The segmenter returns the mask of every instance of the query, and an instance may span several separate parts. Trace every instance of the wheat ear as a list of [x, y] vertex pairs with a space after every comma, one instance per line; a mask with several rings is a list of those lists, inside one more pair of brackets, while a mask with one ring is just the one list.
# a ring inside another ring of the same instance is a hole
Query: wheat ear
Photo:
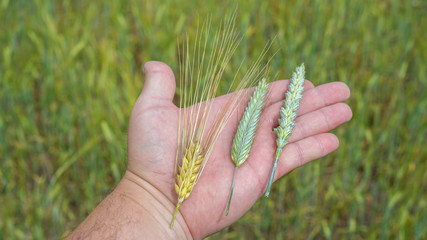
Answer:
[[284, 146], [288, 143], [288, 139], [291, 135], [293, 129], [295, 125], [295, 119], [297, 115], [296, 111], [300, 108], [300, 102], [304, 88], [305, 70], [304, 64], [300, 65], [302, 66], [296, 68], [296, 72], [293, 73], [286, 95], [286, 99], [284, 102], [284, 107], [280, 108], [280, 113], [279, 126], [273, 130], [277, 133], [277, 137], [276, 142], [277, 146], [273, 168], [270, 176], [265, 196], [268, 197], [270, 192], [278, 162]]
[[238, 128], [233, 141], [231, 157], [236, 166], [235, 167], [233, 179], [227, 208], [226, 212], [226, 216], [228, 215], [233, 192], [235, 181], [237, 169], [245, 162], [249, 155], [250, 150], [253, 143], [254, 138], [257, 127], [268, 90], [268, 85], [265, 78], [260, 81], [253, 94], [243, 115], [242, 119], [239, 124]]

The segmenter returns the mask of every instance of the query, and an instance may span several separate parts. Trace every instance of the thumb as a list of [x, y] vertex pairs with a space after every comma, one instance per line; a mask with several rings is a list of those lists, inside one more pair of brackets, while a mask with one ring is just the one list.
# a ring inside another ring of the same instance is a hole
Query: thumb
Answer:
[[149, 98], [162, 99], [172, 101], [175, 93], [176, 84], [174, 75], [170, 67], [166, 64], [162, 62], [156, 61], [151, 61], [144, 64], [143, 71], [145, 75], [145, 81], [143, 89], [140, 97], [145, 98]]

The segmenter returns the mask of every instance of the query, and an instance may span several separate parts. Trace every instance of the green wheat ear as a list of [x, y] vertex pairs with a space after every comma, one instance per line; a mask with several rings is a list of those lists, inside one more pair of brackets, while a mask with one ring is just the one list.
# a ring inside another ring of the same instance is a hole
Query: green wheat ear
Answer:
[[286, 94], [286, 99], [284, 103], [284, 107], [280, 108], [280, 113], [279, 126], [273, 130], [277, 133], [277, 137], [276, 142], [277, 146], [275, 160], [265, 195], [267, 197], [269, 196], [279, 158], [282, 152], [283, 147], [288, 143], [288, 139], [291, 135], [293, 129], [295, 125], [296, 111], [299, 109], [300, 105], [299, 103], [302, 98], [302, 94], [304, 89], [304, 82], [305, 68], [303, 63], [300, 67], [297, 67], [296, 72], [293, 73], [291, 81]]
[[268, 87], [265, 78], [260, 81], [253, 94], [243, 115], [242, 119], [239, 124], [237, 132], [233, 141], [232, 150], [232, 159], [236, 166], [235, 168], [230, 195], [226, 212], [226, 216], [228, 215], [235, 182], [236, 174], [238, 167], [245, 162], [248, 157], [254, 138], [257, 127], [266, 96], [267, 96]]

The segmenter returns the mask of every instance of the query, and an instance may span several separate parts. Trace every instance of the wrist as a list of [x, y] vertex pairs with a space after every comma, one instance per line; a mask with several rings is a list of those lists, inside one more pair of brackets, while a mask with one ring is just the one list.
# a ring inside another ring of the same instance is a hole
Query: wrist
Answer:
[[193, 239], [190, 231], [184, 219], [180, 213], [177, 214], [175, 223], [173, 229], [170, 228], [170, 224], [175, 208], [175, 206], [165, 194], [160, 191], [155, 187], [131, 171], [127, 170], [124, 176], [115, 190], [114, 193], [128, 199], [135, 208], [146, 213], [141, 215], [141, 220], [145, 223], [153, 223], [146, 226], [141, 226], [145, 229], [159, 234], [157, 237], [180, 239]]

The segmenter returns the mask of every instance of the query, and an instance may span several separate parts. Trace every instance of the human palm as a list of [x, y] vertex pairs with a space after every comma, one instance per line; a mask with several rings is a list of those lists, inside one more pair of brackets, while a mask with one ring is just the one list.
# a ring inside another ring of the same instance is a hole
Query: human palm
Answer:
[[[180, 207], [180, 216], [176, 219], [182, 224], [186, 224], [194, 238], [200, 238], [215, 232], [231, 224], [244, 214], [264, 193], [274, 160], [276, 135], [272, 129], [278, 126], [279, 110], [282, 105], [289, 81], [282, 80], [271, 83], [269, 98], [260, 119], [260, 124], [248, 159], [238, 170], [229, 216], [225, 215], [235, 165], [231, 159], [231, 146], [239, 121], [245, 107], [243, 103], [232, 116], [218, 139], [202, 175], [190, 196]], [[171, 206], [176, 203], [177, 197], [174, 191], [174, 168], [176, 156], [179, 109], [172, 102], [175, 90], [175, 80], [172, 72], [167, 65], [159, 62], [149, 62], [143, 67], [146, 75], [144, 89], [135, 104], [130, 119], [128, 141], [128, 171], [155, 188], [160, 194], [159, 198], [167, 199]], [[338, 140], [335, 135], [327, 132], [351, 119], [351, 110], [344, 102], [349, 96], [349, 89], [345, 84], [337, 82], [330, 83], [315, 87], [308, 80], [305, 85], [305, 90], [293, 133], [288, 144], [284, 149], [276, 172], [275, 179], [304, 164], [334, 151], [338, 146]], [[229, 94], [215, 99], [212, 111], [216, 112], [225, 107], [227, 100], [233, 94]], [[174, 210], [172, 206], [170, 219]]]

